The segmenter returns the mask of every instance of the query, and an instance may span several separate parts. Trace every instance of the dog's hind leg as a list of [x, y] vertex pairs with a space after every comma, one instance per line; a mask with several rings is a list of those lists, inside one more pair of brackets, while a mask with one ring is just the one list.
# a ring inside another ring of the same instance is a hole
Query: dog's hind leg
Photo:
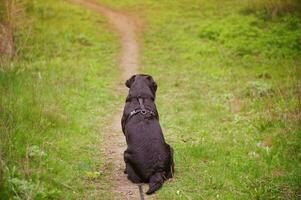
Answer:
[[125, 152], [124, 150], [124, 161], [126, 165], [124, 170], [124, 174], [128, 174], [127, 169], [127, 168], [129, 164], [128, 163], [129, 159], [129, 155], [126, 150]]
[[173, 156], [174, 152], [173, 148], [168, 145], [168, 146], [170, 150], [170, 154], [169, 167], [167, 171], [166, 172], [167, 175], [166, 176], [167, 179], [172, 178], [175, 170], [174, 169], [174, 163]]
[[126, 163], [126, 170], [128, 175], [128, 179], [130, 180], [134, 183], [141, 183], [142, 181], [136, 173], [132, 167], [129, 163]]
[[131, 165], [131, 162], [130, 155], [126, 150], [124, 153], [124, 159], [126, 166], [124, 172], [124, 173], [128, 175], [128, 179], [132, 181], [134, 183], [141, 183], [142, 181], [136, 173]]

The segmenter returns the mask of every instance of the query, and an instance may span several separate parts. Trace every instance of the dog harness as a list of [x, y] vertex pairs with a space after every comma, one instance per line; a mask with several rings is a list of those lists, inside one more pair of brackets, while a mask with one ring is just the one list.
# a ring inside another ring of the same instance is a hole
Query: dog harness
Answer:
[[139, 113], [143, 114], [141, 115], [146, 115], [148, 113], [153, 116], [157, 116], [156, 115], [153, 111], [146, 109], [143, 103], [143, 98], [138, 98], [139, 104], [140, 106], [141, 107], [130, 112], [129, 118], [130, 118], [135, 115]]

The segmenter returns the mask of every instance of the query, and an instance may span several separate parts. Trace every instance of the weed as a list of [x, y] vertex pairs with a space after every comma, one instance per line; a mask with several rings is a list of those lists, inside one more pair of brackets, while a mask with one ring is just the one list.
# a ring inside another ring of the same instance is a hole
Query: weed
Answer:
[[260, 97], [270, 95], [272, 95], [274, 91], [273, 92], [272, 86], [267, 83], [263, 82], [255, 81], [251, 82], [249, 82], [247, 87], [246, 90], [246, 95], [249, 96], [256, 97]]

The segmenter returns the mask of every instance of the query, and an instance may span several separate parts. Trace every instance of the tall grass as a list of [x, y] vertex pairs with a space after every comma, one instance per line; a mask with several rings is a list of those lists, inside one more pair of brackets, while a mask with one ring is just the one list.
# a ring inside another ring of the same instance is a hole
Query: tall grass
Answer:
[[7, 23], [12, 15], [11, 14], [11, 8], [12, 0], [2, 0], [0, 3], [0, 23]]
[[5, 54], [6, 56], [8, 52], [7, 50], [11, 47], [9, 46], [11, 46], [9, 41], [11, 40], [9, 39], [11, 34], [9, 34], [10, 30], [9, 21], [10, 12], [9, 8], [9, 4], [7, 0], [4, 0], [0, 2], [0, 63], [3, 59]]
[[12, 58], [14, 53], [14, 43], [13, 34], [18, 24], [18, 20], [21, 19], [19, 13], [22, 9], [18, 6], [18, 3], [14, 0], [2, 0], [0, 3], [0, 64], [2, 68], [3, 66], [3, 62], [7, 61], [7, 59]]
[[18, 46], [15, 45], [16, 41], [14, 40], [18, 39], [16, 30], [18, 29], [20, 31], [18, 32], [27, 31], [27, 38], [30, 37], [30, 20], [26, 20], [26, 10], [33, 6], [33, 1], [27, 0], [2, 0], [0, 3], [0, 67], [3, 69], [8, 66], [8, 62], [12, 59], [18, 57], [18, 51], [24, 48], [27, 44], [28, 40], [26, 39], [22, 41], [18, 41]]
[[[25, 12], [24, 5], [29, 3], [29, 1], [5, 0], [0, 1], [0, 72], [0, 82], [5, 84], [1, 84], [0, 91], [1, 98], [0, 105], [0, 138], [1, 136], [0, 145], [0, 192], [3, 185], [4, 178], [3, 177], [4, 172], [7, 168], [6, 167], [6, 162], [5, 158], [10, 157], [11, 144], [13, 124], [13, 110], [9, 110], [12, 108], [12, 104], [8, 88], [11, 81], [11, 70], [12, 72], [15, 65], [13, 58], [14, 58], [15, 53], [14, 35], [17, 29], [24, 29], [23, 25], [25, 25]], [[18, 49], [22, 49], [22, 44], [26, 44], [26, 40], [25, 41], [19, 42]]]
[[260, 14], [263, 17], [267, 19], [273, 19], [278, 16], [282, 16], [289, 13], [297, 13], [301, 14], [301, 1], [299, 0], [248, 0], [246, 9], [244, 10], [247, 12]]

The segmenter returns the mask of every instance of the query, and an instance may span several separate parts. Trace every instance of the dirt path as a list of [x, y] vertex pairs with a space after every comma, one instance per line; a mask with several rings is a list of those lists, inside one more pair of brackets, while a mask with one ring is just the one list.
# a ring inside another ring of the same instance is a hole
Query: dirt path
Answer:
[[117, 12], [110, 9], [99, 4], [92, 0], [72, 0], [72, 1], [82, 5], [99, 13], [105, 16], [108, 20], [113, 29], [117, 32], [120, 37], [121, 46], [120, 59], [120, 66], [122, 70], [122, 79], [126, 80], [133, 74], [137, 73], [138, 69], [138, 64], [139, 50], [138, 43], [136, 39], [136, 35], [138, 30], [137, 25], [134, 20], [122, 13]]
[[[138, 69], [139, 46], [136, 37], [138, 29], [135, 21], [126, 15], [112, 10], [99, 4], [92, 0], [73, 0], [73, 1], [97, 12], [105, 16], [114, 30], [119, 34], [121, 46], [120, 59], [119, 64], [122, 72], [121, 79], [122, 85], [117, 84], [115, 89], [125, 94], [126, 95], [127, 90], [123, 83], [132, 75], [137, 73]], [[121, 131], [121, 127], [120, 123], [122, 111], [122, 107], [115, 111], [117, 113], [114, 117], [112, 123], [105, 136], [105, 152], [107, 161], [113, 164], [113, 172], [111, 177], [113, 184], [113, 190], [116, 194], [115, 199], [141, 199], [138, 185], [131, 183], [123, 172], [124, 169], [123, 152], [126, 148], [125, 139]], [[143, 186], [143, 191], [146, 191], [146, 185]], [[145, 195], [143, 199], [146, 199]], [[152, 199], [154, 199], [153, 195]]]

